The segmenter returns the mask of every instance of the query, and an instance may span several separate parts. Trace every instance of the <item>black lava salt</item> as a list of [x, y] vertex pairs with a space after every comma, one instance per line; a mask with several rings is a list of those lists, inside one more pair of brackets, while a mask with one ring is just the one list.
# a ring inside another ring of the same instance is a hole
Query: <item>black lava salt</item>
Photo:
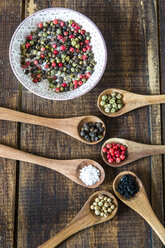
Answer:
[[124, 175], [121, 179], [117, 186], [117, 189], [116, 190], [123, 196], [127, 199], [133, 198], [138, 191], [139, 193], [139, 188], [137, 182], [136, 183], [136, 178], [131, 175], [127, 174], [128, 175]]

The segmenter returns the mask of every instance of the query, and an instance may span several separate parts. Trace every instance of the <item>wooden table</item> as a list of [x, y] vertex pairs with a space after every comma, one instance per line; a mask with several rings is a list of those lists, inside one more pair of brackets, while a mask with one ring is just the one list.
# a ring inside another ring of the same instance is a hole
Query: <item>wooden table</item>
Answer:
[[[120, 137], [148, 144], [163, 144], [165, 140], [165, 106], [156, 105], [139, 109], [120, 117], [112, 119], [103, 116], [96, 107], [97, 98], [100, 92], [109, 87], [114, 87], [144, 94], [161, 94], [165, 93], [165, 8], [165, 2], [161, 0], [74, 0], [55, 0], [29, 0], [0, 0], [0, 31], [1, 35], [0, 52], [0, 63], [1, 67], [0, 80], [0, 106], [2, 106], [37, 115], [57, 118], [93, 114], [99, 116], [106, 122], [107, 132], [106, 138], [113, 137]], [[98, 85], [89, 93], [77, 99], [64, 102], [53, 102], [36, 96], [21, 86], [14, 76], [9, 64], [8, 53], [9, 43], [15, 29], [23, 19], [33, 12], [44, 8], [61, 6], [74, 9], [86, 15], [95, 22], [101, 31], [105, 39], [108, 51], [108, 61], [105, 73]], [[77, 213], [94, 190], [83, 188], [61, 175], [52, 171], [33, 164], [5, 159], [0, 159], [0, 248], [35, 248], [62, 229]], [[127, 170], [133, 171], [140, 177], [144, 184], [153, 208], [160, 221], [164, 223], [163, 188], [165, 175], [163, 170], [164, 162], [164, 157], [159, 155], [142, 159], [120, 169], [113, 169], [104, 164], [100, 155], [101, 144], [90, 146], [82, 143], [66, 135], [48, 128], [4, 121], [0, 121], [0, 142], [7, 145], [38, 155], [59, 159], [82, 158], [93, 158], [104, 166], [106, 173], [106, 180], [98, 189], [112, 191], [112, 180], [120, 171]], [[162, 243], [144, 220], [120, 201], [118, 215], [112, 221], [81, 231], [58, 246], [64, 248], [150, 248], [163, 248]]]

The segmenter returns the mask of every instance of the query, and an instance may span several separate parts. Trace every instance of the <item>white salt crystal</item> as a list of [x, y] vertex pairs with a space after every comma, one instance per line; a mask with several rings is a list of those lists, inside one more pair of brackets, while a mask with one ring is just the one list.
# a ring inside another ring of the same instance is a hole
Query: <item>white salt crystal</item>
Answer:
[[82, 182], [88, 186], [90, 186], [94, 184], [100, 180], [100, 171], [93, 166], [91, 165], [89, 165], [84, 167], [80, 170], [80, 174], [79, 178], [83, 181]]

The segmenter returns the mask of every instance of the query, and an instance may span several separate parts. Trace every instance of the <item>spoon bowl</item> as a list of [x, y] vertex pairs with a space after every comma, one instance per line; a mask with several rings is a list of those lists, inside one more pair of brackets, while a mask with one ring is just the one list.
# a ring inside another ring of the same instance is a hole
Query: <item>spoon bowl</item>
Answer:
[[[137, 175], [129, 171], [124, 171], [117, 175], [113, 182], [113, 189], [117, 197], [128, 206], [138, 213], [138, 214], [144, 218], [157, 234], [165, 246], [165, 229], [158, 219], [157, 218], [151, 206], [149, 201], [144, 187], [141, 181], [137, 176]], [[133, 198], [127, 199], [120, 195], [120, 193], [116, 190], [119, 182], [124, 175], [128, 175], [128, 174], [136, 178], [136, 181], [139, 187], [139, 192]]]
[[[124, 90], [114, 88], [110, 88], [103, 91], [99, 96], [97, 101], [97, 105], [100, 111], [105, 115], [109, 117], [116, 117], [124, 114], [138, 108], [149, 105], [156, 104], [165, 103], [165, 95], [144, 95], [132, 93]], [[114, 113], [107, 113], [105, 112], [103, 107], [100, 104], [103, 95], [108, 95], [112, 93], [114, 92], [118, 92], [124, 97], [122, 98], [124, 106], [118, 111]]]
[[[87, 159], [82, 159], [62, 160], [51, 159], [47, 158], [38, 156], [28, 153], [0, 144], [0, 157], [17, 160], [21, 160], [22, 161], [40, 165], [41, 166], [51, 169], [60, 173], [64, 175], [81, 186], [89, 188], [95, 188], [99, 186], [104, 181], [105, 177], [105, 172], [103, 168], [100, 164], [93, 160]], [[90, 186], [89, 186], [82, 182], [80, 178], [79, 177], [80, 171], [84, 166], [88, 166], [86, 165], [92, 165], [100, 171], [100, 180], [94, 184]]]
[[[118, 168], [144, 157], [150, 156], [156, 154], [164, 154], [165, 152], [165, 145], [150, 145], [139, 143], [124, 139], [120, 138], [111, 138], [107, 140], [106, 140], [102, 146], [101, 149], [101, 156], [105, 163], [112, 167]], [[118, 143], [123, 145], [126, 146], [127, 150], [126, 156], [125, 160], [121, 161], [119, 164], [115, 163], [109, 164], [106, 157], [102, 150], [108, 143]]]
[[[80, 140], [87, 144], [91, 144], [94, 145], [98, 143], [104, 139], [106, 131], [106, 128], [104, 123], [99, 117], [93, 116], [82, 116], [82, 117], [77, 126], [77, 135], [79, 136]], [[88, 123], [91, 122], [98, 122], [102, 123], [102, 127], [104, 128], [103, 137], [97, 141], [90, 142], [86, 141], [83, 137], [80, 136], [80, 131], [84, 124], [84, 123]]]
[[[39, 248], [53, 248], [55, 247], [69, 237], [74, 234], [84, 229], [97, 224], [108, 221], [113, 218], [116, 214], [118, 209], [118, 204], [117, 200], [114, 195], [109, 192], [105, 191], [98, 191], [94, 193], [89, 197], [89, 198], [82, 208], [73, 220], [61, 231], [53, 237], [43, 244], [38, 247]], [[90, 207], [97, 195], [100, 195], [98, 194], [102, 194], [112, 198], [114, 203], [116, 207], [108, 217], [106, 217], [96, 216], [90, 208]]]
[[[78, 181], [76, 181], [80, 183], [79, 184], [85, 187], [91, 188], [95, 188], [102, 184], [105, 178], [105, 172], [103, 168], [100, 164], [93, 160], [85, 159], [87, 160], [84, 160], [77, 166], [76, 171], [76, 176]], [[81, 180], [79, 176], [80, 176], [80, 170], [86, 166], [89, 166], [87, 165], [91, 165], [100, 171], [100, 180], [94, 184], [92, 185], [88, 185], [88, 187], [85, 183], [84, 184]]]
[[[85, 143], [90, 145], [94, 145], [98, 143], [103, 139], [105, 135], [106, 129], [104, 122], [99, 118], [95, 116], [83, 116], [67, 118], [62, 119], [64, 118], [59, 119], [43, 117], [33, 115], [24, 113], [18, 111], [12, 110], [6, 108], [0, 107], [0, 119], [3, 120], [14, 121], [18, 122], [31, 124], [43, 126], [57, 130], [67, 134]], [[103, 136], [100, 140], [91, 142], [86, 141], [83, 137], [80, 136], [80, 130], [83, 125], [86, 122], [99, 122], [103, 124], [104, 130]]]

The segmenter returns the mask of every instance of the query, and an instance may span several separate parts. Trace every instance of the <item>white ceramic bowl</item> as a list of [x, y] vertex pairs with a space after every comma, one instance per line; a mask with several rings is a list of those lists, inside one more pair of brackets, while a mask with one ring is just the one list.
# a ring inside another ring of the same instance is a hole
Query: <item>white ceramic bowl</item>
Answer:
[[[88, 18], [82, 14], [76, 11], [70, 9], [64, 8], [47, 8], [39, 11], [26, 18], [18, 27], [13, 35], [10, 43], [9, 52], [9, 57], [11, 66], [14, 73], [18, 80], [29, 90], [35, 94], [41, 97], [53, 100], [68, 100], [76, 98], [88, 92], [98, 83], [102, 76], [104, 72], [106, 66], [107, 58], [107, 51], [105, 43], [103, 37], [101, 33], [95, 24]], [[46, 21], [54, 19], [60, 19], [66, 21], [72, 19], [83, 27], [86, 31], [90, 32], [92, 49], [94, 53], [94, 58], [97, 63], [95, 67], [95, 70], [92, 75], [85, 84], [74, 90], [66, 92], [58, 93], [51, 91], [48, 86], [49, 84], [44, 82], [36, 83], [38, 84], [33, 83], [29, 76], [25, 75], [20, 65], [20, 45], [25, 42], [25, 37], [30, 34], [30, 32], [35, 30], [39, 22], [43, 22]]]

